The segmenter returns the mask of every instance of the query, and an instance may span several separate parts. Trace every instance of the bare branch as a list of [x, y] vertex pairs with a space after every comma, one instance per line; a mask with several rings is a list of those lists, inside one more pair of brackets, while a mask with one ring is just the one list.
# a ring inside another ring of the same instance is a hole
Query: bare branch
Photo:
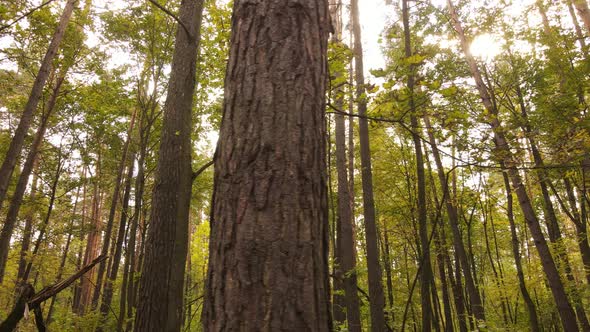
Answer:
[[178, 17], [162, 5], [157, 2], [154, 0], [147, 0], [151, 3], [158, 8], [178, 22], [178, 24], [182, 26], [182, 27], [190, 38], [192, 39], [193, 37], [188, 28]]

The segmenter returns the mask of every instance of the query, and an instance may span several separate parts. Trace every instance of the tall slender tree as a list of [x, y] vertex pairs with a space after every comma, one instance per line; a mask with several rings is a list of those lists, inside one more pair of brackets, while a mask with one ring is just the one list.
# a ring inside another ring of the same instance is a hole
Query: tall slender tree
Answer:
[[145, 248], [145, 258], [140, 284], [138, 306], [134, 331], [179, 331], [182, 321], [183, 288], [185, 271], [185, 263], [188, 247], [187, 241], [188, 223], [192, 179], [191, 160], [191, 123], [195, 84], [197, 55], [199, 47], [203, 0], [184, 0], [181, 4], [178, 17], [180, 23], [177, 28], [175, 45], [171, 73], [165, 105], [162, 134], [152, 201], [151, 214], [148, 237]]
[[483, 105], [490, 116], [488, 120], [494, 135], [494, 141], [500, 160], [504, 163], [524, 216], [532, 235], [541, 260], [542, 265], [559, 312], [563, 328], [567, 331], [578, 331], [575, 314], [566, 292], [558, 270], [544, 235], [538, 218], [517, 166], [518, 164], [512, 153], [499, 117], [498, 111], [494, 106], [477, 64], [469, 48], [469, 44], [466, 37], [457, 12], [451, 0], [446, 0], [451, 16], [451, 21], [460, 41], [464, 55], [474, 80]]
[[35, 80], [30, 94], [21, 117], [2, 164], [0, 167], [0, 208], [2, 208], [12, 174], [16, 165], [17, 160], [22, 150], [25, 138], [32, 122], [38, 105], [42, 95], [43, 89], [50, 75], [53, 61], [57, 54], [75, 5], [78, 0], [68, 0], [66, 4], [46, 53], [43, 59]]
[[363, 199], [363, 207], [366, 243], [371, 315], [371, 330], [376, 332], [386, 331], [386, 326], [384, 311], [384, 295], [382, 283], [382, 270], [380, 264], [380, 259], [373, 188], [370, 144], [368, 122], [366, 118], [367, 110], [366, 91], [364, 75], [363, 55], [361, 31], [358, 0], [351, 0], [351, 18], [354, 41], [353, 50], [355, 66], [356, 95], [359, 119], [359, 136], [361, 168]]

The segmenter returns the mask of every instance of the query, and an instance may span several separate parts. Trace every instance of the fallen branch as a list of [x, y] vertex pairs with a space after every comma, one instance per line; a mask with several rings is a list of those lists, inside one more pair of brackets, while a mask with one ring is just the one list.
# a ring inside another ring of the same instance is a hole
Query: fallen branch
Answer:
[[108, 256], [101, 255], [70, 277], [51, 286], [46, 287], [36, 294], [33, 287], [31, 284], [25, 284], [14, 308], [5, 321], [0, 324], [0, 332], [10, 332], [15, 330], [17, 325], [24, 316], [27, 306], [29, 310], [34, 311], [37, 322], [38, 331], [45, 331], [44, 322], [43, 324], [40, 308], [41, 303], [54, 296], [66, 288], [93, 268], [97, 264], [105, 260]]

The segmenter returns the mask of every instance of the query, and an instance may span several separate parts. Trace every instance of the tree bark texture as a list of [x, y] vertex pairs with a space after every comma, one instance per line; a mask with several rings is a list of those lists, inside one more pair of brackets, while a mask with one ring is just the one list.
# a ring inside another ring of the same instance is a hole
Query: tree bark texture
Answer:
[[328, 0], [301, 0], [295, 1], [273, 0], [235, 0], [230, 53], [225, 85], [225, 96], [222, 125], [216, 154], [210, 251], [206, 294], [202, 318], [204, 331], [331, 331], [328, 258], [328, 218], [326, 161], [325, 152], [326, 137], [324, 111], [327, 74], [327, 43], [329, 28]]
[[167, 96], [164, 108], [163, 126], [152, 203], [149, 231], [145, 249], [145, 259], [140, 282], [138, 306], [134, 330], [144, 332], [166, 332], [179, 331], [182, 323], [183, 289], [186, 259], [188, 247], [187, 239], [192, 178], [191, 159], [191, 119], [195, 88], [196, 64], [199, 46], [200, 30], [203, 6], [203, 0], [182, 0], [179, 11], [179, 18], [189, 30], [187, 31], [181, 26], [177, 27], [175, 47]]

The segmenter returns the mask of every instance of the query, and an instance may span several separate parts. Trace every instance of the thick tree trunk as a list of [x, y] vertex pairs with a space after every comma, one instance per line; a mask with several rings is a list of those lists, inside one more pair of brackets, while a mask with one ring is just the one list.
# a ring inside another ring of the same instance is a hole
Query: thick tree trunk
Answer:
[[65, 77], [65, 71], [62, 71], [57, 79], [46, 108], [46, 110], [42, 117], [38, 130], [32, 143], [14, 192], [11, 201], [6, 219], [0, 233], [0, 285], [3, 280], [10, 242], [21, 206], [26, 188], [37, 157], [37, 153], [43, 140], [49, 119], [55, 107], [58, 94]]
[[540, 223], [527, 192], [504, 133], [504, 129], [499, 120], [497, 111], [494, 107], [475, 60], [470, 52], [468, 43], [454, 7], [451, 0], [447, 0], [453, 24], [459, 36], [464, 53], [484, 106], [489, 115], [489, 123], [492, 128], [497, 151], [505, 166], [517, 196], [519, 203], [540, 257], [541, 263], [558, 309], [563, 327], [567, 331], [578, 331], [575, 313], [569, 301], [548, 245], [543, 234]]
[[359, 138], [360, 148], [361, 170], [363, 194], [363, 207], [366, 242], [369, 292], [370, 299], [371, 323], [371, 330], [375, 332], [381, 332], [386, 330], [386, 325], [384, 313], [384, 295], [382, 283], [382, 273], [380, 261], [373, 191], [371, 158], [368, 122], [365, 117], [367, 112], [367, 107], [365, 95], [365, 90], [363, 56], [358, 0], [351, 0], [351, 17], [354, 40], [354, 44], [353, 51], [355, 63], [356, 97], [359, 117]]
[[227, 71], [223, 117], [215, 162], [215, 179], [211, 221], [212, 225], [207, 285], [202, 320], [205, 331], [331, 331], [328, 268], [328, 216], [325, 149], [326, 135], [324, 112], [327, 74], [327, 43], [329, 28], [328, 0], [303, 0], [291, 3], [280, 0], [265, 0], [256, 2], [237, 0], [234, 5], [230, 54]]
[[53, 60], [57, 53], [75, 4], [78, 0], [68, 0], [65, 6], [59, 22], [40, 67], [24, 110], [1, 167], [0, 168], [0, 209], [2, 208], [10, 180], [18, 158], [22, 150], [25, 138], [31, 124], [45, 85], [50, 74]]
[[195, 87], [196, 63], [199, 48], [200, 32], [203, 4], [203, 0], [185, 0], [180, 4], [179, 19], [185, 25], [177, 27], [175, 48], [167, 96], [164, 111], [163, 127], [154, 189], [153, 194], [149, 232], [145, 250], [145, 260], [140, 281], [138, 306], [135, 324], [135, 331], [178, 331], [182, 323], [182, 304], [187, 246], [188, 221], [192, 181], [191, 158], [191, 119]]

